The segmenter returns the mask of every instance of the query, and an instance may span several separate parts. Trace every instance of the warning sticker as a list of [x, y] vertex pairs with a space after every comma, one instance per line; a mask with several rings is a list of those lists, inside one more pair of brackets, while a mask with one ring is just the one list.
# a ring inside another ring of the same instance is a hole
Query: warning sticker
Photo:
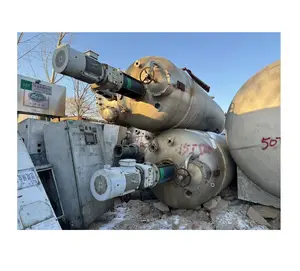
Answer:
[[18, 177], [17, 181], [18, 185], [18, 190], [21, 189], [35, 185], [38, 185], [39, 182], [34, 170], [32, 168], [30, 169], [22, 170], [18, 170], [17, 177]]

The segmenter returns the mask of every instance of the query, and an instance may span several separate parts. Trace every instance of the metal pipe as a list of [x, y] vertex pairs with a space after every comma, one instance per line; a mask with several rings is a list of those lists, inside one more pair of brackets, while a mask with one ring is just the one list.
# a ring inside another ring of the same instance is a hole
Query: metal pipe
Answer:
[[135, 144], [125, 145], [123, 146], [119, 144], [117, 145], [116, 145], [114, 149], [114, 153], [115, 157], [123, 159], [126, 158], [135, 158], [138, 156], [139, 152], [139, 146]]
[[185, 68], [182, 69], [187, 72], [195, 82], [207, 92], [211, 91], [210, 90], [210, 86], [209, 86], [200, 79], [195, 75], [193, 74], [191, 70], [190, 70], [185, 67]]

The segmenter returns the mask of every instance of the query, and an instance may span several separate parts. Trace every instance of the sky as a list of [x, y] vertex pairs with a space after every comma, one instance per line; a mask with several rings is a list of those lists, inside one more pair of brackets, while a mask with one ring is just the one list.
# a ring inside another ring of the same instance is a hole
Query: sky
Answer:
[[[260, 70], [280, 58], [280, 33], [72, 33], [71, 45], [74, 49], [84, 52], [90, 49], [99, 54], [99, 61], [121, 69], [125, 70], [136, 60], [145, 56], [160, 56], [168, 59], [172, 62], [179, 68], [187, 67], [199, 78], [210, 86], [210, 95], [215, 96], [215, 100], [226, 113], [233, 98], [242, 85], [252, 76]], [[17, 71], [21, 74], [31, 75], [28, 67], [24, 66]], [[71, 85], [62, 80], [59, 84], [66, 85], [68, 95], [72, 94]], [[35, 35], [35, 33], [25, 33], [24, 37], [29, 37]], [[35, 70], [42, 69], [41, 64], [38, 68], [34, 67]]]

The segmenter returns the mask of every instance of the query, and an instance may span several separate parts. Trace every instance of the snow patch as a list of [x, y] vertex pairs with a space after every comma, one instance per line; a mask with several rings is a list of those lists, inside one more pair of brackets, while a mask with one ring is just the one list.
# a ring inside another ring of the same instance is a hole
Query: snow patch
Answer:
[[115, 208], [116, 217], [112, 219], [109, 223], [102, 225], [97, 229], [101, 230], [110, 230], [114, 228], [114, 227], [120, 223], [125, 220], [126, 214], [126, 208], [122, 207], [119, 207]]

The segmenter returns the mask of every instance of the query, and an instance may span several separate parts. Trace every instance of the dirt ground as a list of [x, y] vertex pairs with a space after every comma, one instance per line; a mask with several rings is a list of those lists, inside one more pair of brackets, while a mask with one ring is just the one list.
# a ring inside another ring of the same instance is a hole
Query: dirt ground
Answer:
[[280, 230], [280, 210], [273, 208], [238, 200], [236, 191], [231, 188], [226, 188], [221, 194], [202, 205], [197, 207], [195, 210], [175, 209], [170, 208], [156, 199], [145, 200], [137, 199], [132, 199], [127, 202], [118, 198], [114, 200], [114, 209], [106, 213], [96, 222], [91, 225], [89, 229], [96, 230]]

